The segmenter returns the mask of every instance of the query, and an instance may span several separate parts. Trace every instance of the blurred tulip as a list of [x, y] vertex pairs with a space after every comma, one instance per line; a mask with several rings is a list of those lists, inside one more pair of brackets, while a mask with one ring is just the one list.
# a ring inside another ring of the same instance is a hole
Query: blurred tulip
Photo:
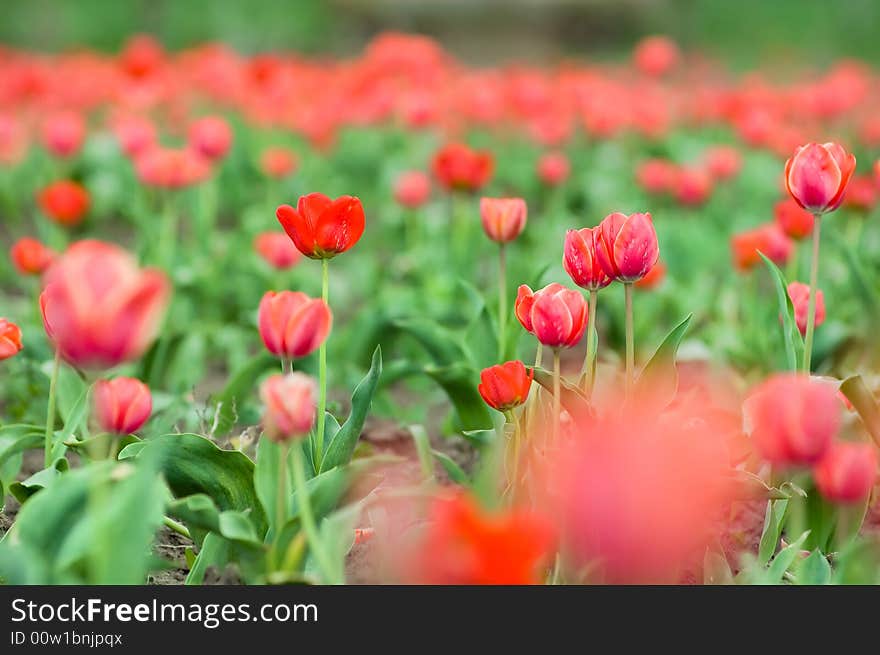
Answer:
[[655, 264], [644, 277], [634, 283], [634, 287], [645, 290], [650, 290], [658, 287], [665, 280], [667, 268], [664, 262], [658, 260]]
[[283, 291], [279, 292], [269, 291], [263, 297], [260, 303], [258, 315], [259, 331], [264, 344], [270, 353], [279, 357], [291, 359], [304, 357], [314, 351], [326, 340], [332, 326], [332, 317], [330, 309], [323, 300], [311, 298], [302, 292]]
[[226, 155], [232, 145], [233, 135], [231, 128], [226, 120], [217, 116], [207, 116], [194, 121], [188, 131], [188, 142], [190, 147], [210, 161], [220, 160]]
[[29, 145], [28, 135], [21, 122], [11, 116], [0, 114], [0, 165], [7, 166], [13, 166], [22, 161], [27, 153]]
[[121, 66], [125, 72], [133, 77], [145, 77], [156, 72], [164, 62], [164, 51], [160, 43], [151, 35], [139, 34], [129, 38], [119, 58]]
[[845, 195], [843, 201], [843, 206], [865, 213], [869, 212], [877, 205], [877, 191], [874, 180], [869, 176], [853, 176], [850, 181]]
[[792, 198], [787, 198], [778, 202], [774, 206], [774, 216], [777, 223], [789, 238], [798, 240], [803, 239], [812, 234], [815, 217], [810, 212], [804, 209]]
[[59, 224], [67, 226], [74, 226], [79, 224], [89, 209], [91, 202], [89, 192], [80, 184], [71, 180], [61, 180], [52, 183], [41, 190], [37, 198], [41, 210], [51, 219]]
[[288, 270], [298, 263], [302, 255], [285, 233], [271, 231], [260, 233], [254, 240], [254, 250], [272, 267], [279, 270]]
[[720, 181], [732, 179], [737, 176], [742, 166], [742, 157], [739, 151], [735, 148], [731, 146], [714, 146], [706, 151], [704, 155], [704, 165], [712, 177], [716, 180]]
[[746, 401], [745, 411], [751, 423], [752, 439], [759, 454], [773, 465], [813, 465], [825, 455], [840, 428], [841, 418], [841, 407], [835, 391], [832, 387], [802, 375], [789, 373], [773, 375], [760, 385]]
[[0, 316], [0, 361], [7, 359], [15, 355], [23, 349], [21, 329], [15, 324]]
[[661, 194], [673, 191], [678, 172], [677, 166], [673, 163], [664, 159], [655, 158], [641, 161], [636, 168], [636, 183], [649, 194]]
[[877, 479], [878, 458], [875, 446], [869, 443], [858, 443], [838, 441], [832, 444], [819, 462], [814, 466], [813, 473], [817, 487], [822, 496], [830, 502], [843, 504], [858, 503], [866, 500], [870, 495]]
[[431, 185], [430, 180], [426, 174], [420, 171], [406, 171], [398, 176], [394, 184], [394, 198], [397, 203], [404, 207], [411, 209], [415, 209], [425, 204], [429, 199], [431, 192]]
[[168, 189], [180, 189], [198, 184], [207, 180], [211, 173], [211, 165], [208, 159], [197, 152], [188, 148], [180, 149], [174, 149], [155, 146], [142, 151], [135, 159], [135, 167], [139, 180], [147, 186]]
[[361, 202], [358, 198], [350, 196], [341, 196], [334, 200], [320, 193], [312, 193], [299, 198], [296, 209], [288, 205], [278, 206], [276, 213], [277, 219], [300, 252], [312, 259], [329, 259], [351, 248], [362, 236], [365, 226], [365, 216]]
[[568, 159], [564, 153], [558, 152], [550, 152], [542, 155], [538, 160], [536, 167], [536, 171], [539, 179], [546, 185], [552, 187], [558, 186], [564, 183], [568, 178], [570, 174], [570, 164]]
[[265, 408], [263, 418], [263, 425], [266, 436], [274, 441], [285, 442], [306, 437], [314, 424], [316, 409], [314, 380], [301, 372], [295, 372], [284, 375], [272, 375], [263, 382], [260, 388], [260, 396]]
[[482, 370], [478, 390], [484, 401], [491, 407], [503, 413], [523, 404], [527, 400], [534, 372], [528, 372], [521, 361], [516, 360], [493, 366]]
[[86, 126], [83, 117], [79, 114], [72, 112], [63, 112], [50, 116], [43, 125], [42, 134], [43, 144], [49, 152], [58, 157], [66, 158], [75, 155], [81, 149], [86, 133]]
[[634, 53], [634, 62], [637, 69], [646, 75], [655, 76], [661, 76], [670, 72], [678, 63], [680, 59], [680, 52], [674, 41], [665, 36], [651, 36], [643, 39], [637, 44]]
[[118, 120], [113, 123], [112, 130], [123, 152], [129, 157], [134, 158], [146, 151], [156, 146], [158, 139], [155, 125], [149, 119], [137, 116], [130, 116]]
[[579, 342], [587, 326], [587, 305], [581, 293], [564, 287], [557, 283], [552, 283], [533, 293], [527, 285], [520, 285], [516, 305], [516, 315], [525, 328], [534, 334], [541, 344], [555, 348], [574, 346]]
[[596, 291], [609, 285], [612, 281], [600, 264], [597, 255], [598, 242], [600, 238], [600, 227], [567, 231], [564, 244], [563, 267], [576, 285], [591, 291]]
[[814, 214], [823, 214], [833, 211], [841, 204], [849, 181], [855, 169], [856, 161], [853, 155], [846, 152], [842, 146], [836, 143], [810, 143], [798, 148], [793, 156], [785, 164], [785, 181], [787, 190], [800, 206]]
[[599, 235], [597, 239], [596, 255], [600, 265], [608, 276], [615, 280], [623, 282], [633, 282], [644, 276], [655, 264], [659, 256], [659, 248], [650, 213], [636, 213], [629, 216], [617, 212], [609, 215], [599, 225]]
[[261, 171], [269, 178], [282, 179], [290, 175], [296, 171], [298, 164], [297, 156], [291, 150], [281, 147], [267, 147], [261, 153], [259, 162]]
[[750, 270], [762, 262], [759, 251], [779, 266], [784, 265], [792, 254], [794, 246], [792, 242], [775, 223], [768, 223], [757, 228], [736, 234], [731, 239], [731, 248], [736, 269], [743, 272]]
[[453, 497], [437, 499], [431, 507], [428, 526], [413, 555], [410, 559], [409, 582], [420, 584], [536, 584], [542, 582], [541, 566], [550, 557], [554, 542], [552, 527], [544, 520], [524, 510], [508, 510], [496, 515], [484, 513], [467, 495], [459, 494]]
[[93, 398], [95, 415], [101, 431], [115, 434], [126, 435], [134, 433], [146, 423], [152, 411], [152, 399], [150, 391], [146, 384], [137, 379], [125, 377], [118, 377], [111, 380], [98, 380], [93, 387]]
[[[802, 336], [806, 333], [808, 313], [809, 309], [810, 289], [809, 285], [795, 281], [788, 284], [787, 291], [793, 305], [796, 324]], [[818, 327], [824, 322], [826, 314], [824, 299], [824, 293], [820, 290], [816, 290], [816, 296], [814, 326]]]
[[674, 194], [680, 204], [686, 206], [698, 206], [704, 204], [712, 194], [713, 188], [713, 180], [709, 171], [699, 167], [683, 167], [676, 176], [674, 183]]
[[515, 240], [525, 227], [527, 216], [527, 207], [525, 201], [521, 198], [491, 198], [483, 197], [480, 201], [480, 209], [481, 219], [484, 231], [491, 240], [502, 244]]
[[17, 270], [24, 275], [42, 275], [55, 258], [55, 252], [36, 239], [25, 236], [14, 243], [10, 252], [10, 256]]
[[443, 186], [450, 190], [461, 190], [474, 192], [486, 185], [492, 176], [494, 169], [494, 161], [490, 152], [473, 150], [465, 144], [454, 143], [443, 147], [436, 153], [432, 162], [432, 170], [434, 175]]
[[76, 242], [56, 259], [46, 272], [45, 285], [40, 301], [46, 333], [65, 359], [78, 368], [109, 368], [126, 361], [135, 360], [143, 354], [156, 335], [169, 299], [170, 286], [164, 274], [154, 269], [140, 270], [131, 255], [116, 245], [92, 240]]

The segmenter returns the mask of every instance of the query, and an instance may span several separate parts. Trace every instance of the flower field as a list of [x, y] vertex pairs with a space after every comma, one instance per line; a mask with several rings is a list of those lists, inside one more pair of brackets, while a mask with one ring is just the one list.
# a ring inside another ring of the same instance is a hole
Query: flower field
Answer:
[[0, 47], [0, 502], [0, 582], [15, 584], [880, 584], [880, 376], [880, 353], [873, 331], [880, 316], [880, 69], [845, 58], [822, 70], [780, 65], [741, 72], [661, 36], [643, 38], [624, 59], [478, 67], [455, 57], [430, 37], [384, 32], [351, 57], [244, 53], [215, 42], [172, 51], [150, 36], [132, 36], [120, 51], [47, 53]]

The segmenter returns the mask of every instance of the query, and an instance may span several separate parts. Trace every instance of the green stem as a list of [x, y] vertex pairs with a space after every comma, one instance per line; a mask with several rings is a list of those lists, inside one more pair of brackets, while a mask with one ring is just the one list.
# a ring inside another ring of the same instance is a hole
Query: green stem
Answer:
[[279, 464], [277, 490], [276, 507], [275, 537], [277, 539], [281, 532], [287, 515], [287, 508], [288, 508], [286, 487], [287, 477], [287, 463], [290, 447], [287, 442], [279, 442]]
[[584, 381], [584, 391], [587, 397], [591, 397], [594, 382], [596, 355], [597, 357], [596, 344], [592, 336], [595, 329], [598, 290], [590, 290], [589, 303], [589, 315], [587, 329], [587, 347], [583, 373]]
[[625, 294], [626, 330], [626, 371], [625, 386], [627, 398], [629, 397], [632, 388], [634, 373], [634, 344], [633, 321], [633, 282], [624, 282]]
[[180, 535], [188, 539], [191, 539], [191, 535], [187, 528], [182, 524], [174, 520], [167, 516], [163, 516], [163, 524], [170, 529]]
[[165, 204], [159, 240], [159, 260], [167, 272], [171, 273], [173, 268], [176, 246], [176, 242], [178, 229], [177, 220], [177, 215], [170, 194], [163, 199]]
[[303, 454], [299, 444], [295, 444], [293, 448], [294, 485], [299, 508], [299, 513], [302, 525], [305, 531], [310, 550], [314, 557], [326, 581], [333, 580], [333, 568], [325, 553], [320, 539], [312, 510], [304, 471]]
[[[317, 411], [317, 426], [315, 438], [315, 470], [319, 472], [322, 461], [326, 406], [327, 394], [327, 375], [326, 340], [319, 346], [319, 401]], [[322, 259], [322, 299], [327, 305], [329, 294], [329, 259]]]
[[553, 351], [554, 371], [553, 386], [554, 390], [553, 407], [553, 440], [554, 444], [558, 443], [561, 409], [561, 371], [560, 350], [554, 347]]
[[816, 214], [814, 222], [812, 249], [812, 254], [810, 270], [810, 285], [807, 322], [804, 346], [804, 353], [802, 371], [809, 376], [811, 369], [811, 359], [815, 326], [815, 316], [818, 272], [819, 260], [820, 238], [821, 215]]
[[56, 392], [57, 384], [61, 363], [61, 356], [60, 349], [56, 348], [55, 356], [53, 366], [50, 382], [45, 433], [44, 459], [45, 467], [48, 468], [52, 462], [53, 438], [55, 416], [56, 400]]
[[506, 343], [507, 310], [506, 307], [507, 302], [506, 295], [506, 257], [505, 244], [501, 242], [499, 250], [499, 310], [498, 321], [499, 329], [498, 342], [499, 354], [498, 358], [499, 362], [505, 361]]

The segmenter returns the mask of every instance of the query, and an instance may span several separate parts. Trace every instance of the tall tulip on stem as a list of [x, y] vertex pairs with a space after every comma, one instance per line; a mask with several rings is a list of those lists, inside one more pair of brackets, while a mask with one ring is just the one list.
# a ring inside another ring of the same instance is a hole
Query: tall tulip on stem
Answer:
[[822, 144], [810, 143], [798, 148], [785, 165], [785, 185], [790, 195], [804, 209], [815, 216], [812, 238], [812, 252], [810, 274], [810, 291], [802, 368], [803, 373], [810, 374], [815, 318], [816, 297], [818, 278], [821, 216], [838, 208], [843, 200], [847, 186], [856, 166], [856, 158], [837, 143]]
[[[296, 209], [288, 205], [280, 205], [276, 211], [276, 217], [297, 248], [309, 258], [322, 260], [322, 300], [329, 308], [329, 260], [352, 247], [361, 237], [365, 228], [365, 217], [361, 200], [352, 196], [341, 196], [334, 200], [320, 193], [312, 193], [299, 198]], [[323, 452], [327, 387], [326, 340], [319, 347], [319, 397], [314, 449], [316, 470], [320, 468]]]

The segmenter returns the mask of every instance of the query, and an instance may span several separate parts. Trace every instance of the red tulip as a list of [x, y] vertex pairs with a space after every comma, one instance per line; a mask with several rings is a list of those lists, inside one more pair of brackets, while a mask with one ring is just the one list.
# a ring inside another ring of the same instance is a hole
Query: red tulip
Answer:
[[427, 202], [431, 193], [431, 185], [430, 180], [426, 174], [420, 171], [408, 171], [399, 175], [394, 184], [394, 197], [397, 203], [404, 207], [412, 209], [418, 208]]
[[636, 213], [629, 216], [618, 212], [607, 216], [600, 224], [596, 250], [597, 259], [607, 275], [613, 279], [624, 282], [633, 282], [644, 276], [656, 262], [659, 256], [659, 248], [650, 213]]
[[652, 76], [661, 76], [671, 71], [679, 63], [680, 55], [677, 45], [669, 38], [662, 36], [654, 36], [645, 38], [637, 44], [634, 53], [634, 62], [636, 66], [642, 73]]
[[362, 236], [365, 226], [365, 216], [361, 202], [358, 198], [350, 196], [341, 196], [334, 200], [320, 193], [312, 193], [299, 198], [296, 209], [288, 205], [280, 205], [276, 211], [277, 218], [288, 235], [299, 250], [308, 257], [315, 259], [329, 259], [351, 248]]
[[198, 184], [208, 179], [211, 173], [211, 166], [209, 160], [190, 148], [174, 149], [155, 146], [145, 150], [139, 154], [135, 160], [135, 167], [139, 180], [147, 186], [169, 189], [179, 189]]
[[698, 167], [686, 167], [679, 170], [675, 178], [674, 187], [675, 197], [681, 205], [690, 206], [697, 206], [706, 202], [712, 194], [713, 188], [713, 179], [708, 171]]
[[332, 323], [332, 314], [326, 303], [321, 299], [314, 299], [301, 292], [283, 291], [279, 292], [269, 291], [263, 297], [260, 303], [258, 315], [259, 331], [266, 348], [274, 355], [284, 358], [301, 358], [316, 350], [326, 339], [330, 331]]
[[156, 146], [158, 140], [155, 125], [149, 119], [136, 116], [132, 116], [115, 121], [112, 128], [115, 136], [121, 148], [126, 155], [133, 158]]
[[0, 316], [0, 361], [7, 359], [15, 355], [23, 349], [21, 329], [15, 324]]
[[55, 256], [55, 252], [34, 238], [24, 237], [15, 242], [12, 247], [10, 253], [11, 258], [17, 270], [23, 275], [41, 275], [52, 262]]
[[254, 241], [254, 249], [269, 265], [278, 270], [285, 270], [293, 267], [300, 260], [302, 255], [285, 233], [271, 231], [258, 234]]
[[489, 406], [501, 412], [505, 412], [523, 404], [528, 397], [533, 376], [533, 372], [528, 372], [522, 362], [517, 360], [483, 369], [480, 376], [480, 382], [478, 389], [481, 396]]
[[869, 443], [834, 442], [814, 468], [813, 473], [817, 487], [822, 496], [831, 502], [845, 504], [862, 502], [869, 497], [877, 479], [878, 458], [875, 447]]
[[533, 293], [526, 284], [519, 287], [515, 308], [516, 314], [522, 325], [535, 336], [542, 344], [552, 347], [571, 347], [578, 343], [586, 329], [588, 320], [587, 305], [581, 293], [564, 287], [557, 283], [552, 283]]
[[102, 431], [122, 435], [132, 434], [141, 428], [148, 420], [152, 411], [152, 399], [150, 391], [146, 384], [137, 379], [125, 377], [118, 377], [111, 380], [100, 380], [94, 384], [93, 395], [95, 416]]
[[157, 71], [165, 60], [165, 53], [160, 43], [152, 35], [138, 34], [129, 38], [119, 57], [121, 67], [129, 75], [133, 77], [145, 77]]
[[294, 173], [298, 165], [297, 155], [288, 149], [281, 147], [268, 147], [261, 153], [260, 160], [260, 168], [264, 174], [268, 177], [276, 179], [282, 179]]
[[877, 203], [877, 191], [874, 180], [869, 176], [854, 176], [850, 181], [843, 202], [844, 206], [864, 213], [868, 213], [874, 208]]
[[473, 150], [466, 145], [454, 143], [444, 147], [436, 153], [432, 163], [432, 168], [434, 175], [445, 188], [452, 190], [476, 191], [483, 187], [490, 179], [494, 170], [494, 162], [490, 152]]
[[787, 198], [776, 203], [774, 207], [774, 215], [777, 223], [789, 238], [798, 240], [803, 239], [811, 235], [815, 218], [812, 213], [803, 209], [793, 198]]
[[706, 151], [704, 158], [705, 167], [715, 180], [727, 180], [735, 177], [739, 172], [742, 166], [742, 158], [739, 151], [735, 148], [731, 146], [715, 146]]
[[188, 142], [190, 147], [207, 159], [213, 161], [221, 159], [226, 155], [232, 143], [233, 133], [227, 121], [217, 116], [208, 116], [199, 119], [190, 126], [188, 134]]
[[69, 226], [74, 226], [80, 223], [91, 205], [90, 195], [87, 190], [80, 184], [71, 180], [60, 180], [49, 185], [39, 192], [37, 200], [43, 212], [52, 220], [62, 225]]
[[570, 164], [566, 155], [560, 152], [551, 152], [543, 155], [539, 158], [536, 167], [538, 177], [545, 185], [553, 187], [558, 186], [564, 183], [568, 178], [570, 174]]
[[262, 384], [260, 390], [261, 399], [265, 406], [263, 424], [265, 433], [270, 439], [281, 442], [303, 438], [308, 434], [314, 424], [316, 413], [316, 386], [312, 378], [300, 372], [295, 372], [284, 375], [276, 374], [266, 379]]
[[812, 465], [819, 461], [826, 453], [839, 430], [841, 421], [841, 407], [835, 390], [828, 385], [798, 374], [776, 374], [761, 384], [748, 400], [746, 410], [752, 425], [752, 438], [759, 454], [774, 465]]
[[66, 158], [75, 155], [80, 149], [85, 138], [86, 126], [82, 116], [73, 112], [63, 112], [49, 117], [43, 125], [42, 136], [44, 146], [55, 156]]
[[491, 198], [483, 197], [480, 202], [480, 209], [481, 219], [484, 231], [491, 240], [500, 243], [505, 243], [515, 240], [525, 227], [527, 217], [527, 207], [525, 201], [521, 198]]
[[[802, 336], [806, 334], [806, 329], [809, 310], [810, 286], [797, 281], [789, 283], [787, 291], [793, 305], [796, 324]], [[824, 299], [824, 293], [820, 290], [816, 290], [816, 297], [814, 327], [818, 328], [825, 320], [826, 313]]]
[[76, 242], [52, 264], [46, 273], [45, 286], [40, 301], [46, 332], [66, 360], [80, 368], [108, 368], [140, 357], [155, 337], [169, 298], [170, 285], [162, 272], [152, 269], [140, 270], [131, 255], [116, 245], [92, 240]]
[[430, 511], [430, 522], [410, 564], [409, 581], [420, 584], [535, 584], [543, 581], [540, 566], [551, 553], [554, 543], [553, 528], [538, 516], [524, 510], [509, 509], [499, 515], [487, 514], [468, 496], [460, 494], [453, 497], [436, 500]]
[[856, 161], [853, 155], [846, 152], [842, 146], [836, 143], [828, 143], [822, 144], [810, 143], [798, 148], [793, 156], [785, 164], [785, 184], [789, 193], [801, 207], [815, 214], [823, 214], [835, 210], [841, 203], [849, 181], [855, 169]]
[[678, 168], [673, 162], [658, 158], [654, 158], [643, 161], [637, 165], [636, 172], [636, 181], [638, 185], [648, 193], [653, 194], [667, 193], [672, 191], [678, 174]]
[[11, 116], [0, 114], [0, 164], [7, 166], [12, 166], [17, 164], [22, 161], [27, 153], [29, 145], [28, 135], [20, 122]]
[[787, 262], [793, 251], [793, 245], [791, 241], [775, 223], [769, 223], [757, 228], [736, 234], [731, 239], [731, 246], [735, 267], [741, 271], [747, 271], [759, 264], [761, 260], [758, 250], [778, 265], [783, 265]]
[[563, 260], [563, 267], [575, 284], [587, 290], [594, 291], [601, 289], [609, 285], [612, 281], [599, 263], [597, 256], [597, 243], [600, 237], [600, 227], [593, 228], [583, 228], [579, 230], [568, 230], [565, 238]]
[[659, 286], [665, 278], [667, 269], [665, 264], [659, 260], [656, 263], [648, 272], [644, 277], [634, 283], [635, 287], [640, 289], [647, 290], [653, 289]]

